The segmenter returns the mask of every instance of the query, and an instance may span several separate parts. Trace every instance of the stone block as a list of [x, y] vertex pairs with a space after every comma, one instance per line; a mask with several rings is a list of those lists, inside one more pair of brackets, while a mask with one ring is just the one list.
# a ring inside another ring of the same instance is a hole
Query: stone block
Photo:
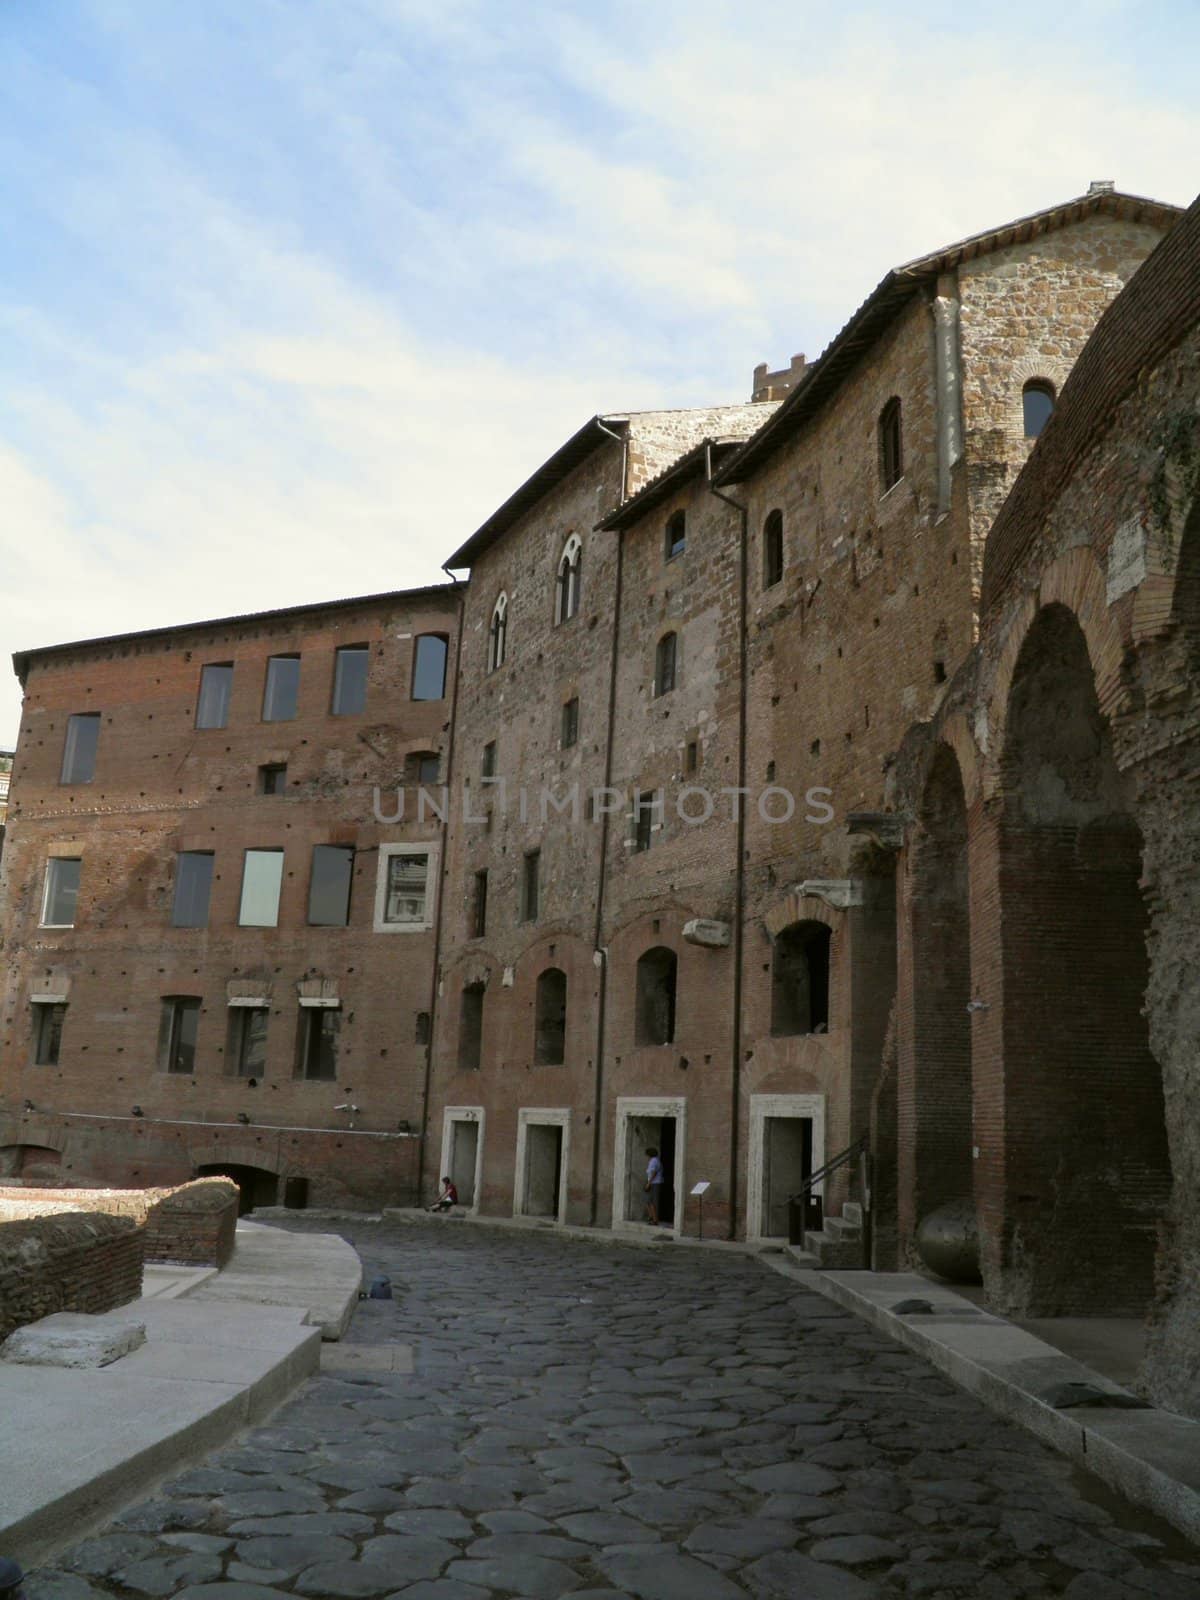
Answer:
[[71, 1368], [97, 1368], [109, 1365], [145, 1343], [146, 1333], [144, 1322], [115, 1322], [83, 1314], [57, 1313], [16, 1331], [0, 1347], [0, 1358], [13, 1363]]

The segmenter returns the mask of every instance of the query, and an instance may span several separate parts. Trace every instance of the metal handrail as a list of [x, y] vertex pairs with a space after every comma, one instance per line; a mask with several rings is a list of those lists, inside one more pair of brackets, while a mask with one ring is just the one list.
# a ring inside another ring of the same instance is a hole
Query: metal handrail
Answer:
[[788, 1198], [793, 1201], [798, 1200], [810, 1193], [814, 1186], [830, 1174], [844, 1165], [856, 1155], [866, 1151], [869, 1146], [869, 1134], [863, 1134], [851, 1145], [834, 1157], [818, 1170], [804, 1179], [799, 1189]]

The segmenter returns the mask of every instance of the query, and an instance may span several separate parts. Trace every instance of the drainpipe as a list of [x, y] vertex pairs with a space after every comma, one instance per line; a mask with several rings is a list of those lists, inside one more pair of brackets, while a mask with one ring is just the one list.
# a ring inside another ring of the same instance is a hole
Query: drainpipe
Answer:
[[[735, 910], [733, 937], [734, 978], [733, 983], [733, 1033], [730, 1122], [730, 1198], [728, 1239], [736, 1238], [736, 1211], [739, 1175], [740, 1103], [742, 1040], [743, 933], [745, 895], [745, 871], [746, 795], [739, 795], [736, 831]], [[746, 788], [747, 744], [747, 693], [748, 507], [717, 487], [713, 481], [712, 447], [710, 442], [706, 449], [706, 478], [709, 491], [736, 511], [739, 517], [739, 605], [738, 628], [739, 692], [738, 727], [738, 788]]]
[[[599, 1171], [603, 1110], [608, 972], [608, 950], [602, 943], [610, 819], [607, 806], [602, 817], [593, 947], [599, 966], [598, 1012], [596, 1033], [589, 1220], [591, 1226], [597, 1226], [599, 1206]], [[619, 631], [623, 588], [623, 531], [618, 529], [612, 625], [610, 645], [610, 665], [604, 769], [604, 789], [611, 787], [617, 682]], [[627, 495], [628, 433], [620, 436], [597, 417], [597, 427], [621, 445], [622, 451], [619, 502]]]
[[439, 972], [448, 868], [448, 842], [449, 820], [453, 807], [454, 746], [456, 734], [464, 612], [462, 596], [466, 586], [453, 577], [444, 564], [442, 569], [453, 584], [458, 598], [454, 675], [447, 746], [446, 789], [448, 800], [446, 815], [440, 826], [440, 863], [438, 896], [435, 920], [428, 1036], [422, 1094], [421, 1135], [418, 1152], [417, 1204], [421, 1206], [429, 1136], [428, 1121], [439, 982]]

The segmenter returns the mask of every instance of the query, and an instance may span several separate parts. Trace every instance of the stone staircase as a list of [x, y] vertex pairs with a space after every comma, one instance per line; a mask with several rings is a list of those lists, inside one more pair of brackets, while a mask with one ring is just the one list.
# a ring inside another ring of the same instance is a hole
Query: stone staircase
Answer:
[[870, 1264], [863, 1260], [862, 1206], [856, 1202], [845, 1202], [841, 1216], [825, 1215], [822, 1231], [805, 1231], [803, 1247], [789, 1245], [787, 1253], [797, 1265], [827, 1270], [862, 1269]]

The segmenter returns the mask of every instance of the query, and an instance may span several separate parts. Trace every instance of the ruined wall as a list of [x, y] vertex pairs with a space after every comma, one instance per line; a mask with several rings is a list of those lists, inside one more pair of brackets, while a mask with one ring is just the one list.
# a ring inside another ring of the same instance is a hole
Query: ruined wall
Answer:
[[133, 1219], [80, 1213], [0, 1222], [0, 1341], [15, 1329], [57, 1312], [100, 1313], [137, 1299], [142, 1291], [143, 1231]]
[[79, 1211], [108, 1216], [129, 1217], [142, 1227], [145, 1260], [183, 1264], [223, 1266], [233, 1252], [239, 1199], [237, 1186], [227, 1179], [203, 1179], [171, 1189], [123, 1190], [81, 1189], [39, 1189], [32, 1186], [0, 1187], [0, 1223]]

